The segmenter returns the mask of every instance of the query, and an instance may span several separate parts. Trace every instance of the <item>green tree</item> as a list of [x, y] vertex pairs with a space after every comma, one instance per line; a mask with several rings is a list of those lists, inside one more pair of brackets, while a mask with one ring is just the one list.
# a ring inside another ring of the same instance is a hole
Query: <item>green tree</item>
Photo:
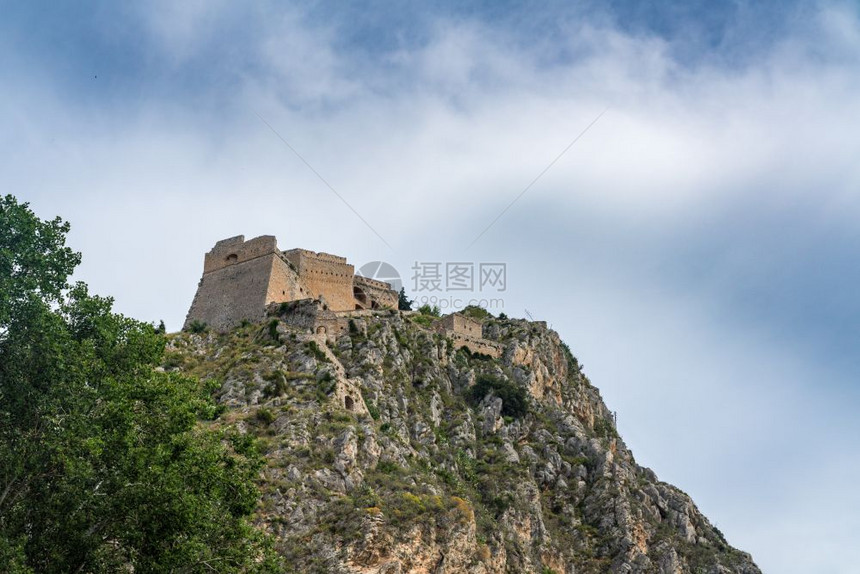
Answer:
[[13, 318], [24, 316], [27, 308], [35, 304], [49, 304], [57, 302], [67, 285], [67, 278], [80, 261], [80, 255], [64, 245], [69, 226], [58, 217], [51, 221], [42, 222], [35, 217], [27, 204], [19, 204], [12, 195], [0, 198], [0, 285], [0, 336], [4, 335]]
[[477, 378], [475, 384], [467, 389], [467, 398], [471, 404], [478, 405], [489, 393], [502, 399], [502, 414], [516, 418], [524, 416], [528, 411], [528, 401], [526, 391], [516, 384], [506, 379], [487, 374], [480, 374]]
[[439, 307], [435, 305], [432, 306], [428, 304], [423, 304], [425, 305], [420, 306], [418, 310], [420, 314], [435, 317], [441, 317], [441, 311]]
[[0, 200], [0, 572], [231, 572], [275, 571], [278, 561], [266, 538], [248, 522], [259, 495], [253, 481], [262, 463], [252, 440], [218, 430], [212, 422], [218, 412], [208, 389], [195, 379], [154, 369], [162, 359], [165, 340], [151, 325], [112, 313], [112, 299], [90, 295], [82, 283], [69, 287], [67, 278], [81, 257], [64, 246], [68, 225], [59, 219], [43, 222], [10, 195]]
[[402, 286], [399, 292], [398, 309], [401, 310], [412, 310], [412, 305], [413, 301], [408, 298], [406, 294], [405, 290]]

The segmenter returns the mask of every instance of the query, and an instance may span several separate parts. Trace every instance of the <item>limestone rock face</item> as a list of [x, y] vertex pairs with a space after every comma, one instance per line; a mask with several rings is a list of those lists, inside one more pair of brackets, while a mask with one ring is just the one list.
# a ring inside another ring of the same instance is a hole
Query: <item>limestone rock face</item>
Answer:
[[260, 480], [259, 524], [271, 534], [294, 572], [393, 574], [607, 573], [760, 573], [749, 555], [732, 548], [682, 491], [658, 480], [654, 472], [638, 465], [615, 428], [610, 411], [558, 335], [541, 323], [485, 318], [482, 335], [505, 349], [499, 359], [455, 348], [453, 342], [408, 315], [388, 311], [356, 319], [349, 331], [334, 341], [273, 320], [219, 334], [178, 334], [171, 339], [164, 369], [179, 369], [220, 383], [219, 400], [228, 408], [216, 423], [258, 436], [268, 462]]

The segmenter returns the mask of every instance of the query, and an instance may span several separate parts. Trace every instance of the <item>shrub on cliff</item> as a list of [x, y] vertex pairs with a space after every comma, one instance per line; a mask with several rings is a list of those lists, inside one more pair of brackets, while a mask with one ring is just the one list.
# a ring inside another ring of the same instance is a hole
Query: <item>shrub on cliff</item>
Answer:
[[478, 375], [475, 384], [468, 391], [467, 398], [471, 404], [476, 405], [482, 401], [487, 395], [492, 394], [502, 400], [502, 415], [517, 418], [521, 417], [528, 412], [527, 396], [525, 390], [508, 380], [486, 374]]
[[401, 286], [398, 297], [398, 310], [412, 310], [412, 305], [413, 301], [408, 298], [406, 294], [405, 289]]

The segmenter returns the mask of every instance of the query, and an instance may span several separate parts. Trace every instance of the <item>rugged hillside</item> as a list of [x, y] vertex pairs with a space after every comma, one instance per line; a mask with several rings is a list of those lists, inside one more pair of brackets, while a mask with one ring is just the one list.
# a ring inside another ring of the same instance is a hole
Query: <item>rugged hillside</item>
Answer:
[[453, 341], [427, 328], [427, 316], [383, 312], [352, 319], [349, 332], [334, 341], [290, 327], [275, 317], [261, 325], [247, 325], [228, 333], [178, 334], [171, 339], [166, 369], [177, 368], [220, 383], [219, 399], [226, 409], [218, 424], [229, 424], [261, 438], [267, 461], [258, 516], [296, 572], [333, 572], [369, 574], [534, 572], [542, 574], [655, 572], [664, 573], [759, 573], [749, 555], [733, 549], [681, 490], [659, 481], [651, 470], [639, 466], [615, 430], [608, 408], [556, 333], [535, 322], [486, 318], [483, 336], [505, 346], [501, 360], [454, 349]]

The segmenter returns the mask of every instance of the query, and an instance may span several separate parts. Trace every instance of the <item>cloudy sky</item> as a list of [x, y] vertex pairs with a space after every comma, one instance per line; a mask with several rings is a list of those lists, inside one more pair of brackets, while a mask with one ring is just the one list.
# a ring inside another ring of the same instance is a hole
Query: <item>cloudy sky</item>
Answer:
[[[507, 315], [547, 320], [568, 342], [618, 418], [619, 429], [640, 462], [688, 492], [734, 545], [751, 552], [766, 573], [858, 573], [860, 422], [860, 353], [860, 10], [855, 2], [593, 1], [563, 2], [380, 2], [231, 3], [225, 2], [64, 3], [0, 1], [0, 189], [30, 203], [43, 219], [59, 214], [73, 224], [68, 242], [85, 256], [76, 278], [115, 298], [119, 312], [179, 329], [202, 270], [203, 254], [221, 237], [274, 234], [283, 248], [298, 246], [345, 255], [357, 266], [376, 259], [393, 263], [414, 297], [434, 295], [414, 289], [415, 262], [504, 262], [508, 290], [495, 294]], [[441, 304], [464, 294], [443, 292]]]

